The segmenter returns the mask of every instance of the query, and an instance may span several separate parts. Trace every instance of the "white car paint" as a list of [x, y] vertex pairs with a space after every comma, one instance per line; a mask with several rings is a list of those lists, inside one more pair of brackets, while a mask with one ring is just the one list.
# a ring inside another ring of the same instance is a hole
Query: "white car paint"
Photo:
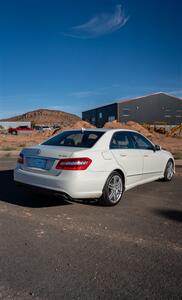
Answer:
[[[136, 133], [135, 131], [120, 129], [85, 129], [84, 132], [103, 132], [103, 134], [97, 142], [90, 148], [85, 148], [62, 146], [38, 145], [28, 148], [23, 149], [24, 163], [18, 163], [14, 171], [14, 180], [17, 182], [58, 192], [64, 193], [72, 198], [82, 199], [87, 198], [97, 198], [101, 197], [106, 182], [110, 174], [116, 169], [124, 175], [124, 191], [141, 184], [156, 180], [164, 177], [165, 168], [167, 163], [170, 159], [174, 162], [173, 156], [169, 152], [162, 150], [157, 151], [142, 149], [110, 149], [110, 145], [113, 135], [117, 133]], [[80, 158], [82, 157], [86, 157], [93, 160], [86, 170], [58, 170], [56, 167], [60, 159], [65, 158]], [[35, 167], [28, 165], [32, 159], [39, 158], [47, 159], [46, 169]], [[78, 132], [78, 130], [74, 130], [74, 132]]]

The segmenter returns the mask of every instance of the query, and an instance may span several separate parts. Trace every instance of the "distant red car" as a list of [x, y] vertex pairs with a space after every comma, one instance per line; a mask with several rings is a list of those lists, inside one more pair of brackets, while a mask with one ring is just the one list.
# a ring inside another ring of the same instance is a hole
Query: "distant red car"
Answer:
[[17, 133], [19, 132], [26, 131], [30, 131], [28, 132], [33, 131], [33, 129], [27, 126], [21, 126], [14, 128], [10, 128], [8, 129], [8, 133], [15, 135], [19, 134]]

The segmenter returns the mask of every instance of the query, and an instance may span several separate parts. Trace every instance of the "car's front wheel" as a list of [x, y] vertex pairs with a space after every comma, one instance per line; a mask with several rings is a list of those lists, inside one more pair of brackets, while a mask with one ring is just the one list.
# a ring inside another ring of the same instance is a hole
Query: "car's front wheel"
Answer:
[[172, 178], [174, 174], [174, 165], [172, 160], [169, 160], [167, 163], [164, 174], [164, 181], [171, 181]]
[[113, 206], [117, 204], [118, 204], [122, 197], [123, 191], [124, 190], [123, 179], [121, 175], [116, 171], [113, 171], [108, 178], [105, 184], [103, 191], [103, 193], [100, 199], [100, 204], [107, 206]]

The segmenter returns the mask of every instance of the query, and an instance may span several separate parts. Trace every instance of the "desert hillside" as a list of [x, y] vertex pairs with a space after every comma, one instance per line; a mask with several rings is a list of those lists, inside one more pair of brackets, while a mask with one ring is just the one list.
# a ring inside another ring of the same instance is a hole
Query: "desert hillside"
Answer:
[[60, 125], [64, 127], [67, 126], [71, 126], [73, 125], [80, 120], [81, 120], [78, 116], [68, 113], [61, 111], [45, 109], [39, 109], [34, 111], [33, 111], [20, 115], [6, 119], [0, 120], [3, 121], [30, 121], [34, 123], [35, 124], [40, 124], [51, 125], [56, 124]]

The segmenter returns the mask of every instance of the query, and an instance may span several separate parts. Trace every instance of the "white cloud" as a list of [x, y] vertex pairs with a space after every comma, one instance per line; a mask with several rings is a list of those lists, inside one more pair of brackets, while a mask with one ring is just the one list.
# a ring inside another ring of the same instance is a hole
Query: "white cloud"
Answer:
[[93, 17], [85, 23], [83, 24], [72, 27], [70, 32], [64, 34], [68, 36], [76, 38], [80, 38], [84, 39], [93, 38], [114, 32], [118, 30], [125, 25], [129, 18], [130, 17], [126, 17], [123, 9], [121, 4], [117, 5], [116, 4], [115, 11], [112, 13], [106, 13], [98, 14]]
[[91, 97], [105, 94], [105, 92], [100, 90], [90, 90], [86, 91], [81, 91], [70, 93], [68, 96], [79, 98], [87, 98]]
[[70, 97], [75, 97], [79, 99], [80, 98], [87, 98], [95, 96], [103, 95], [107, 95], [108, 90], [112, 90], [113, 88], [115, 89], [121, 87], [121, 84], [116, 83], [114, 84], [103, 87], [95, 88], [97, 89], [84, 90], [72, 92], [67, 95]]

